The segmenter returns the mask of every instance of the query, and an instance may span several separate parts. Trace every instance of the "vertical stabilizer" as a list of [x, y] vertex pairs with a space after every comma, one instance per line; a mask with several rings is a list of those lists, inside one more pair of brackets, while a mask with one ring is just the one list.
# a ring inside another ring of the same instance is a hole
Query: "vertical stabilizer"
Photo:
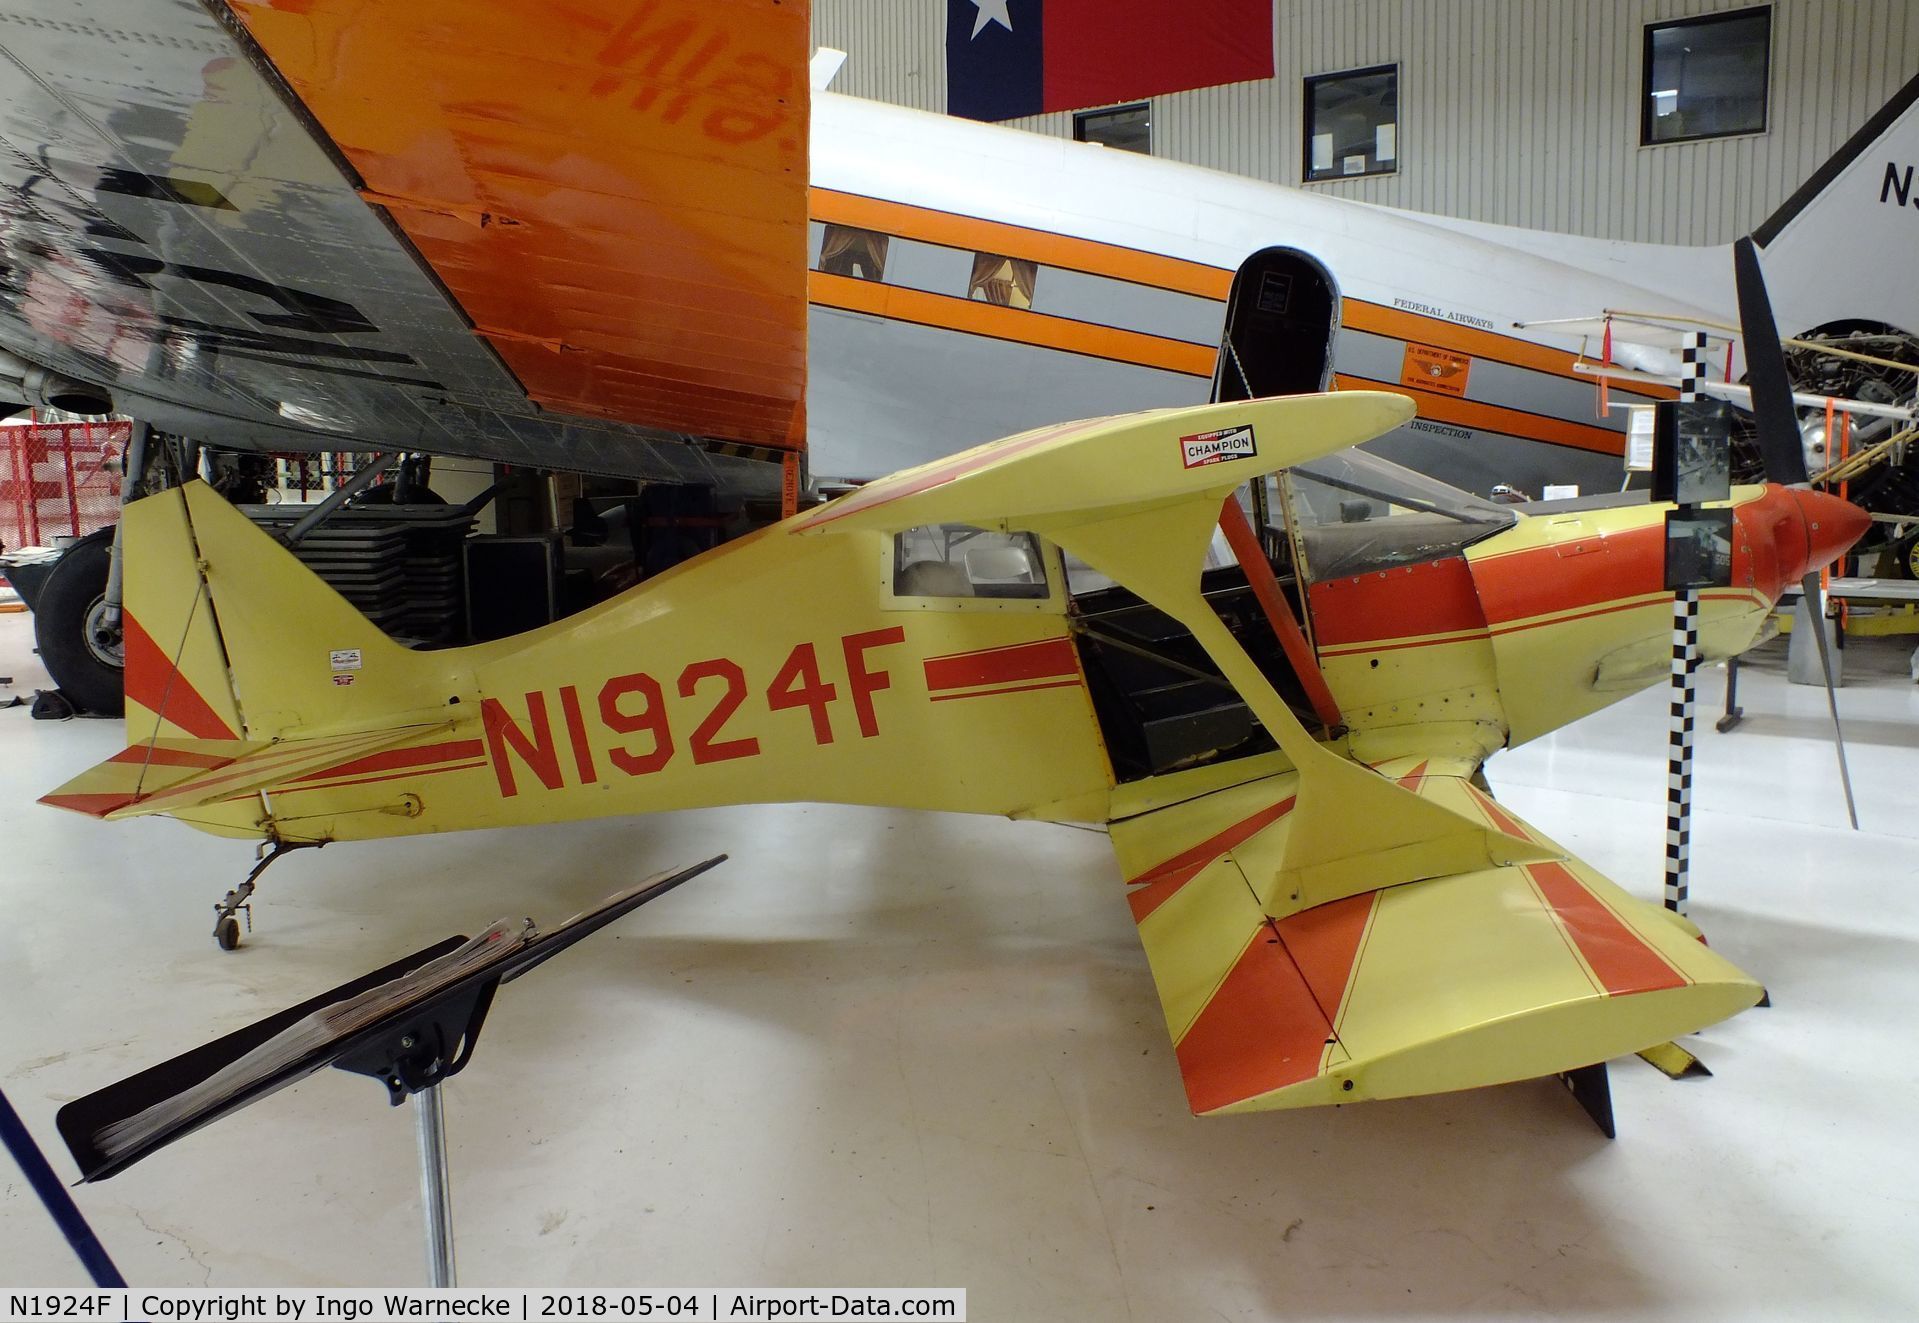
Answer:
[[128, 742], [131, 747], [159, 739], [239, 740], [243, 724], [189, 519], [184, 489], [173, 489], [131, 504], [124, 511], [121, 543], [127, 560], [124, 573], [125, 707]]
[[1782, 333], [1792, 335], [1840, 321], [1868, 321], [1919, 334], [1919, 216], [1919, 76], [1915, 76], [1823, 165], [1752, 236], [1763, 250], [1765, 274]]

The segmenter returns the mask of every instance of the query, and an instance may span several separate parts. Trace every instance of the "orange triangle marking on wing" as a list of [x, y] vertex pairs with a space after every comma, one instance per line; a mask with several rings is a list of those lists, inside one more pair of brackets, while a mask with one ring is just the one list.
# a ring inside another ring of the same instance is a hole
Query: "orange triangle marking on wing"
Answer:
[[1142, 921], [1201, 871], [1210, 862], [1243, 842], [1290, 811], [1296, 803], [1296, 795], [1287, 797], [1128, 881], [1139, 888], [1127, 895], [1136, 923]]

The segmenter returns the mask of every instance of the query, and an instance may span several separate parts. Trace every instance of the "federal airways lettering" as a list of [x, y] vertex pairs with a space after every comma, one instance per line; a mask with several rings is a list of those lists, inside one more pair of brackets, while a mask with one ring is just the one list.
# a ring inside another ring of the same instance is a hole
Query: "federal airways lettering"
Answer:
[[[584, 699], [576, 685], [563, 685], [552, 691], [536, 690], [524, 695], [526, 719], [522, 722], [496, 697], [482, 698], [482, 721], [489, 758], [503, 798], [515, 797], [521, 789], [520, 768], [549, 790], [565, 788], [569, 763], [576, 785], [596, 784], [603, 779], [598, 753], [603, 753], [611, 772], [638, 777], [660, 772], [681, 753], [665, 685], [648, 672], [633, 672], [606, 679], [595, 696]], [[672, 684], [683, 703], [703, 712], [685, 742], [685, 753], [696, 766], [759, 756], [763, 748], [756, 734], [726, 733], [755, 690], [742, 666], [726, 657], [696, 660], [682, 668]], [[832, 716], [842, 688], [825, 677], [814, 642], [795, 645], [759, 694], [767, 713], [804, 709], [815, 744], [825, 746], [837, 740]], [[847, 634], [839, 639], [844, 686], [859, 737], [870, 740], [881, 732], [874, 694], [891, 687], [891, 674], [871, 653], [905, 641], [903, 626]], [[588, 726], [588, 711], [597, 716], [601, 745]]]

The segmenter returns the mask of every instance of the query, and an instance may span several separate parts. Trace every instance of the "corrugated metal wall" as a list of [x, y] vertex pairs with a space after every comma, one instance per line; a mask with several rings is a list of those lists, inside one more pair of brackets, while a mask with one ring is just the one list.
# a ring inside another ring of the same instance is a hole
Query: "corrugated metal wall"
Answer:
[[[1751, 6], [1742, 0], [1276, 0], [1276, 79], [1154, 98], [1153, 135], [1156, 155], [1289, 184], [1301, 182], [1303, 76], [1389, 62], [1400, 65], [1399, 173], [1308, 185], [1364, 200], [1479, 220], [1603, 237], [1674, 243], [1720, 243], [1755, 226], [1919, 68], [1919, 0], [1779, 0], [1774, 4], [1769, 129], [1762, 135], [1647, 147], [1638, 146], [1643, 27], [1649, 22]], [[834, 90], [939, 111], [945, 105], [944, 0], [814, 0], [815, 40], [850, 52]], [[1015, 121], [1019, 127], [1070, 137], [1070, 113]]]

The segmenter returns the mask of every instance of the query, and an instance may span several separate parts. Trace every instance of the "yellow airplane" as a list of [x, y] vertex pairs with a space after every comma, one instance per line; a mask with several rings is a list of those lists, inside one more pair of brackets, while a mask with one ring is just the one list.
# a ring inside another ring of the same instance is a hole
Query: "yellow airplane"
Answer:
[[[128, 748], [44, 799], [108, 819], [164, 813], [205, 831], [288, 846], [741, 802], [828, 801], [1108, 824], [1195, 1113], [1227, 1112], [1411, 1095], [1565, 1072], [1676, 1039], [1758, 1002], [1761, 985], [1704, 945], [1687, 920], [1634, 898], [1492, 801], [1478, 770], [1489, 753], [1555, 729], [1668, 674], [1671, 596], [1661, 589], [1665, 506], [1629, 503], [1524, 516], [1350, 448], [1408, 421], [1414, 405], [1394, 393], [1351, 391], [1157, 411], [1042, 428], [891, 476], [709, 552], [573, 618], [499, 642], [426, 653], [401, 648], [201, 482], [134, 502], [125, 513]], [[1768, 484], [1734, 490], [1733, 586], [1701, 594], [1703, 655], [1725, 656], [1751, 644], [1785, 586], [1835, 558], [1864, 531], [1866, 516], [1830, 496]], [[1255, 530], [1237, 492], [1265, 483], [1282, 525]], [[236, 938], [241, 891], [221, 914], [223, 945]]]

